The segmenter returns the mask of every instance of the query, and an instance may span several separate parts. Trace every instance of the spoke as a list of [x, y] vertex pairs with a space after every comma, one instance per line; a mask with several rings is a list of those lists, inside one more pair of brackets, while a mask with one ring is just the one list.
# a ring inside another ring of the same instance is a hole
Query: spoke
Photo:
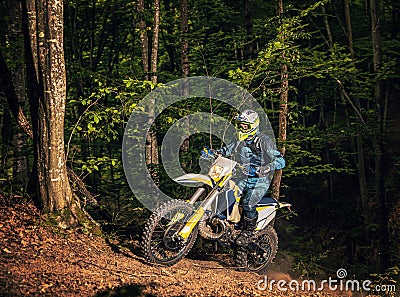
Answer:
[[[153, 243], [151, 247], [152, 252], [154, 257], [159, 259], [161, 261], [167, 261], [174, 258], [179, 256], [185, 249], [186, 245], [181, 243], [178, 239], [174, 239], [173, 236], [177, 234], [191, 215], [193, 212], [186, 209], [173, 209], [166, 213], [165, 213], [163, 218], [158, 222], [153, 231], [152, 238]], [[191, 234], [187, 240], [191, 240], [190, 239]]]
[[163, 242], [161, 241], [156, 244], [150, 247], [154, 250], [157, 250], [157, 247]]
[[163, 233], [166, 231], [159, 230], [155, 230], [154, 229], [153, 234], [156, 233]]
[[165, 227], [161, 222], [161, 220], [159, 224], [157, 224], [157, 227], [159, 227], [163, 229], [165, 231], [166, 231], [166, 227], [165, 229], [166, 225]]

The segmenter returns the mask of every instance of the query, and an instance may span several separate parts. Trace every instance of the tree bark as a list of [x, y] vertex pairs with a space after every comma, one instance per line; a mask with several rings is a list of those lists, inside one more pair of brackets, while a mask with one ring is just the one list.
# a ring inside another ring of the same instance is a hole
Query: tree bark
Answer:
[[[154, 16], [153, 31], [151, 53], [150, 67], [151, 77], [151, 81], [155, 86], [158, 80], [157, 71], [158, 58], [159, 38], [160, 12], [160, 4], [159, 0], [154, 0]], [[148, 111], [149, 115], [149, 122], [154, 123], [147, 136], [147, 145], [148, 143], [146, 154], [147, 162], [152, 166], [159, 164], [158, 151], [157, 136], [155, 124], [155, 119], [153, 106], [155, 106], [156, 102], [154, 102]], [[152, 176], [157, 179], [157, 175], [154, 170]]]
[[[21, 123], [23, 122], [29, 125], [26, 118], [23, 119], [24, 115], [22, 111], [26, 101], [25, 90], [25, 78], [26, 76], [23, 57], [24, 53], [21, 24], [21, 2], [13, 0], [7, 2], [10, 18], [8, 30], [9, 32], [9, 42], [13, 45], [11, 53], [11, 58], [14, 62], [11, 71], [11, 78], [14, 86], [18, 107], [18, 114]], [[16, 189], [24, 191], [29, 177], [28, 159], [27, 152], [27, 136], [24, 131], [17, 127], [13, 136], [12, 144], [13, 148], [13, 153], [12, 157], [13, 165], [13, 182]], [[32, 131], [29, 127], [26, 129]]]
[[157, 84], [158, 77], [157, 76], [158, 53], [159, 45], [159, 38], [160, 16], [160, 1], [158, 0], [154, 0], [154, 16], [153, 33], [152, 40], [151, 57], [150, 70], [152, 75], [151, 80], [153, 84]]
[[27, 92], [29, 100], [33, 132], [34, 162], [30, 182], [30, 191], [35, 201], [44, 213], [55, 213], [60, 226], [64, 227], [86, 224], [95, 232], [99, 231], [98, 227], [81, 207], [78, 200], [74, 197], [69, 183], [65, 158], [64, 137], [64, 122], [66, 98], [66, 74], [64, 57], [63, 34], [63, 1], [49, 0], [38, 0], [34, 3], [24, 0], [22, 4], [22, 18], [27, 76]]
[[187, 36], [189, 31], [188, 20], [188, 1], [186, 0], [182, 0], [181, 5], [181, 67], [182, 77], [184, 78], [188, 77], [190, 72], [189, 61], [189, 45], [188, 36]]
[[141, 44], [142, 61], [143, 69], [145, 75], [144, 78], [145, 80], [149, 80], [149, 75], [148, 77], [149, 69], [149, 43], [147, 31], [147, 25], [145, 20], [144, 17], [145, 8], [144, 7], [144, 0], [138, 0], [137, 4], [136, 5], [136, 11], [138, 15], [138, 18], [136, 22], [136, 27], [139, 31], [139, 33]]
[[[282, 156], [284, 156], [286, 151], [287, 127], [288, 105], [289, 79], [288, 81], [288, 65], [284, 62], [281, 67], [281, 76], [280, 99], [279, 124], [278, 142]], [[280, 194], [280, 188], [282, 177], [282, 169], [275, 171], [274, 177], [272, 181], [272, 197], [279, 200]], [[278, 14], [280, 21], [282, 21], [284, 12], [284, 7], [283, 0], [278, 0]], [[280, 37], [283, 43], [285, 41], [285, 37], [282, 32]], [[282, 52], [281, 57], [283, 61], [285, 61], [285, 52]]]
[[66, 78], [63, 48], [63, 2], [37, 0], [37, 38], [38, 62], [35, 66], [36, 72], [40, 74], [39, 79], [39, 88], [40, 96], [31, 100], [35, 100], [33, 109], [35, 118], [34, 125], [34, 147], [36, 152], [38, 165], [38, 181], [40, 198], [44, 212], [48, 213], [62, 210], [72, 203], [72, 192], [68, 180], [65, 162], [64, 139], [64, 117], [66, 98]]
[[250, 59], [252, 59], [254, 55], [254, 43], [253, 24], [251, 14], [250, 0], [243, 0], [242, 4], [243, 8], [243, 14], [245, 22], [246, 34], [246, 43], [244, 51], [244, 58], [245, 60]]
[[399, 32], [400, 27], [399, 23], [400, 19], [400, 2], [397, 0], [391, 0], [392, 10], [392, 39], [396, 39]]
[[[139, 29], [140, 34], [142, 58], [144, 75], [144, 80], [150, 80], [155, 86], [157, 83], [157, 73], [159, 38], [160, 12], [160, 4], [159, 0], [154, 0], [154, 15], [153, 32], [151, 48], [151, 52], [149, 55], [149, 40], [147, 32], [147, 25], [144, 16], [145, 9], [143, 0], [138, 0], [136, 7], [136, 11], [138, 15], [138, 18], [136, 22], [136, 28]], [[155, 124], [153, 124], [146, 136], [145, 155], [146, 153], [146, 164], [150, 167], [150, 171], [153, 178], [157, 179], [157, 174], [153, 167], [159, 165], [158, 153], [157, 136], [155, 128]], [[148, 114], [148, 123], [154, 123], [154, 109], [155, 101], [146, 111]], [[151, 79], [149, 76], [150, 73]]]
[[[165, 49], [168, 54], [169, 60], [169, 71], [174, 74], [179, 68], [179, 63], [176, 58], [178, 53], [176, 49], [175, 34], [174, 26], [166, 26], [164, 34], [162, 34], [162, 41], [163, 39]], [[169, 20], [173, 20], [175, 16], [175, 12], [174, 5], [173, 1], [169, 0], [163, 0], [163, 6], [165, 10], [165, 16], [164, 14], [165, 19]]]
[[382, 67], [382, 47], [381, 30], [379, 6], [379, 0], [370, 0], [371, 24], [371, 36], [373, 48], [373, 71], [377, 80], [374, 87], [374, 96], [375, 108], [376, 126], [375, 153], [375, 185], [376, 197], [379, 202], [379, 216], [381, 252], [380, 260], [382, 269], [388, 268], [389, 260], [389, 247], [388, 214], [384, 180], [384, 172], [383, 165], [385, 150], [384, 142], [385, 140], [385, 108], [386, 104], [385, 100], [384, 83], [382, 80], [378, 78]]
[[[189, 45], [188, 34], [189, 30], [188, 21], [188, 0], [182, 0], [181, 3], [181, 73], [183, 78], [185, 79], [189, 77], [190, 70], [189, 57]], [[187, 152], [189, 149], [189, 139], [183, 135], [181, 141], [182, 145], [181, 148], [182, 152]], [[182, 95], [186, 97], [189, 95], [189, 85], [187, 80], [185, 80], [183, 86]], [[188, 129], [190, 124], [188, 118], [186, 118], [185, 123], [186, 128]], [[187, 164], [183, 164], [184, 167]]]
[[327, 35], [328, 39], [328, 47], [331, 48], [333, 47], [333, 38], [329, 23], [328, 17], [325, 6], [323, 4], [321, 7], [323, 14], [323, 19]]
[[[360, 129], [358, 127], [358, 132], [354, 141], [354, 146], [356, 151], [356, 155], [355, 160], [359, 185], [361, 200], [363, 211], [364, 220], [366, 225], [373, 224], [373, 219], [371, 213], [371, 205], [370, 198], [368, 192], [368, 185], [366, 177], [365, 163], [363, 139], [362, 138]], [[344, 0], [344, 8], [346, 28], [346, 32], [348, 44], [349, 51], [352, 59], [356, 58], [355, 57], [355, 52], [353, 44], [353, 39], [351, 19], [350, 10], [350, 0]], [[356, 110], [361, 111], [361, 104], [359, 98], [355, 97], [354, 100], [354, 106]], [[342, 94], [348, 97], [342, 85]], [[365, 124], [362, 119], [363, 118], [358, 117], [360, 120], [360, 124]]]
[[12, 81], [9, 69], [8, 69], [5, 61], [1, 51], [0, 52], [0, 82], [4, 91], [7, 102], [10, 109], [18, 124], [23, 131], [32, 138], [33, 136], [33, 132], [32, 127], [24, 112], [19, 100]]
[[344, 4], [345, 20], [347, 32], [347, 36], [348, 46], [352, 59], [353, 57], [354, 59], [355, 53], [353, 45], [353, 37], [351, 21], [350, 6], [349, 0], [344, 0]]

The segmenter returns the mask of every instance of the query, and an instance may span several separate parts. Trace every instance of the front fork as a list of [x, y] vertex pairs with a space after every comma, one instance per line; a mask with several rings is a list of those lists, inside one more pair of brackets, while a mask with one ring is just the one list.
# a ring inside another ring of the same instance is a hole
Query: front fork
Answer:
[[[188, 221], [178, 234], [178, 235], [184, 239], [187, 239], [196, 225], [201, 220], [205, 213], [205, 210], [209, 208], [214, 200], [217, 196], [219, 193], [218, 188], [217, 186], [213, 188], [213, 189], [208, 196], [201, 204], [197, 210], [195, 210], [194, 214], [190, 217]], [[192, 198], [190, 201], [191, 205], [192, 204], [196, 201]], [[200, 193], [197, 198], [201, 195]], [[193, 195], [195, 196], [197, 192]]]

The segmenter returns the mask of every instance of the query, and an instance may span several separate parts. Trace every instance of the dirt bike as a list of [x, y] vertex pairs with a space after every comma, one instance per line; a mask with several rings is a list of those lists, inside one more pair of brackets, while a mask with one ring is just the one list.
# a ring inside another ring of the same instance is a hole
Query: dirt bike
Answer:
[[142, 241], [142, 252], [148, 262], [154, 263], [166, 266], [170, 266], [178, 262], [187, 255], [192, 248], [199, 234], [203, 238], [217, 241], [224, 245], [230, 245], [234, 251], [235, 262], [242, 270], [255, 272], [261, 274], [266, 271], [276, 255], [278, 246], [278, 236], [271, 223], [275, 217], [278, 209], [283, 208], [290, 208], [290, 204], [265, 197], [257, 204], [258, 218], [256, 230], [246, 247], [238, 246], [235, 242], [241, 233], [240, 224], [241, 220], [240, 189], [232, 180], [236, 168], [241, 166], [235, 161], [218, 155], [207, 174], [186, 174], [175, 179], [178, 184], [199, 186], [188, 202], [175, 199], [164, 204], [154, 211], [145, 225]]

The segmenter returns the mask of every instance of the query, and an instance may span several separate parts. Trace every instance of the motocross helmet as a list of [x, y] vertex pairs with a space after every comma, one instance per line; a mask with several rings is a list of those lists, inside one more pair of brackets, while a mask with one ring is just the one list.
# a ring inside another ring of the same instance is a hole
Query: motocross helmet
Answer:
[[246, 109], [240, 115], [236, 117], [235, 121], [235, 125], [237, 130], [238, 135], [238, 139], [241, 141], [251, 138], [259, 131], [259, 124], [260, 122], [258, 114], [255, 111]]

